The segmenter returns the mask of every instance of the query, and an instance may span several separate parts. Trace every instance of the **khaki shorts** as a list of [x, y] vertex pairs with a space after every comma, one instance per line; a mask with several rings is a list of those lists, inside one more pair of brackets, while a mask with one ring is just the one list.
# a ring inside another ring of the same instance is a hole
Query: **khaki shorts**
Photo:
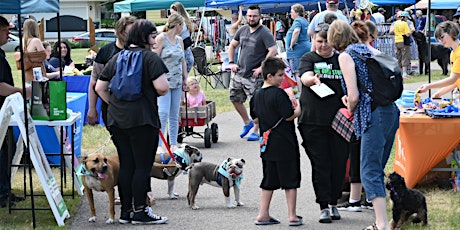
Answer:
[[396, 50], [396, 54], [399, 66], [402, 68], [403, 66], [406, 67], [410, 65], [411, 51], [410, 46], [406, 46], [403, 42], [397, 42], [399, 43], [395, 43]]
[[235, 73], [232, 73], [229, 90], [230, 88], [230, 100], [231, 102], [235, 102], [244, 103], [248, 98], [250, 99], [256, 90], [260, 88], [263, 84], [263, 78], [261, 77], [256, 78], [252, 77], [247, 78], [239, 75]]

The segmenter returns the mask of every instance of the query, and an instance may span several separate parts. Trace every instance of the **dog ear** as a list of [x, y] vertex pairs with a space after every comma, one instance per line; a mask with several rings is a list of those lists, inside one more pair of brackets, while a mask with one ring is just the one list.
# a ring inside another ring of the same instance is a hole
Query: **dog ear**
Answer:
[[83, 159], [81, 161], [82, 163], [86, 163], [88, 158], [88, 156], [84, 156], [80, 159]]
[[244, 159], [241, 159], [241, 161], [245, 164], [246, 163]]
[[234, 159], [231, 157], [230, 156], [227, 160], [227, 162], [229, 162]]
[[191, 151], [191, 147], [189, 145], [185, 145], [184, 149], [186, 152], [190, 152]]

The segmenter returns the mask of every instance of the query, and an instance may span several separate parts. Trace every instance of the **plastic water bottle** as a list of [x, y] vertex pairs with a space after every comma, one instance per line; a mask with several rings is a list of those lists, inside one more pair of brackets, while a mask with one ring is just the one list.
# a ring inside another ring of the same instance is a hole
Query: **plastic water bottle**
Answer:
[[460, 92], [458, 88], [455, 88], [452, 94], [453, 104], [455, 107], [459, 108], [460, 104]]

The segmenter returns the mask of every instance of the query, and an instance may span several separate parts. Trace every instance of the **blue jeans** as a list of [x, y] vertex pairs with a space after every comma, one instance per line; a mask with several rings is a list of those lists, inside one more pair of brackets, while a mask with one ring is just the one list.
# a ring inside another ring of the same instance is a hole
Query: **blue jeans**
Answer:
[[297, 73], [299, 72], [300, 62], [301, 58], [291, 58], [290, 57], [289, 62], [291, 69], [292, 73]]
[[[169, 138], [169, 143], [172, 145], [177, 145], [178, 128], [181, 96], [182, 92], [182, 88], [176, 88], [172, 89], [170, 88], [167, 94], [158, 98], [158, 106], [159, 114], [161, 125], [161, 130], [166, 138], [166, 128], [168, 124]], [[161, 139], [159, 145], [162, 146]]]
[[371, 119], [366, 131], [362, 134], [361, 141], [361, 168], [361, 180], [365, 190], [367, 199], [371, 200], [377, 197], [386, 197], [386, 193], [384, 181], [384, 169], [389, 158], [394, 141], [396, 132], [399, 127], [399, 110], [394, 103], [390, 105], [377, 107], [371, 114]]

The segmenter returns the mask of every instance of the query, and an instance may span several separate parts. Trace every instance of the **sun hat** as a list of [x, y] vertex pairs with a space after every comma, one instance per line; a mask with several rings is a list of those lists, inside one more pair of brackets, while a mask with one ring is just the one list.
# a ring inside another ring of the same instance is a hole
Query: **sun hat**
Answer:
[[454, 17], [459, 17], [460, 15], [460, 5], [457, 9], [456, 13], [452, 16]]

